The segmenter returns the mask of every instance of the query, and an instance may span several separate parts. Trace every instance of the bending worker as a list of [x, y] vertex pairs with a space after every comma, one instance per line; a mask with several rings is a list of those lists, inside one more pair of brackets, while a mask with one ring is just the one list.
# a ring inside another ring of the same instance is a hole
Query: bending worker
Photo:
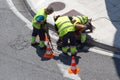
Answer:
[[44, 40], [45, 38], [46, 27], [46, 23], [47, 15], [49, 15], [53, 13], [54, 11], [52, 7], [48, 7], [44, 9], [44, 8], [41, 9], [37, 12], [32, 21], [33, 30], [32, 35], [31, 45], [34, 46], [38, 44], [36, 41], [36, 36], [39, 35], [40, 39], [40, 40], [39, 44], [40, 48], [45, 48]]
[[93, 29], [93, 27], [91, 23], [91, 19], [87, 19], [89, 18], [86, 16], [74, 16], [72, 17], [75, 22], [74, 23], [74, 24], [76, 28], [76, 32], [78, 35], [79, 40], [81, 44], [81, 48], [83, 48], [85, 46], [85, 42], [87, 38], [86, 35], [86, 30], [89, 29], [91, 33]]
[[[89, 32], [93, 32], [92, 31], [94, 28], [91, 23], [91, 19], [87, 19], [89, 18], [86, 16], [72, 16], [74, 17], [69, 17], [71, 21], [72, 19], [72, 23], [73, 23], [76, 30], [75, 32], [76, 32], [75, 36], [77, 37], [75, 37], [78, 42], [81, 43], [80, 46], [80, 48], [83, 48], [85, 46], [85, 42], [87, 38], [86, 35], [86, 30], [90, 29], [89, 30]], [[57, 42], [58, 47], [61, 48], [62, 46], [62, 40], [61, 42], [62, 38], [59, 38]]]
[[[58, 34], [61, 39], [62, 37], [62, 51], [64, 55], [68, 55], [67, 52], [70, 47], [71, 56], [72, 55], [76, 55], [77, 50], [75, 44], [76, 41], [75, 36], [75, 28], [73, 24], [72, 25], [71, 21], [68, 16], [56, 16], [58, 17], [54, 18], [55, 22], [55, 27]], [[68, 39], [70, 41], [70, 45], [68, 45]]]

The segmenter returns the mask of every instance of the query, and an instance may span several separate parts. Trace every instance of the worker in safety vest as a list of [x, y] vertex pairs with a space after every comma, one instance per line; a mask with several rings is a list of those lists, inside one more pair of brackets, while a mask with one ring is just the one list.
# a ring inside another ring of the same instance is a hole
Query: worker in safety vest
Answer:
[[[55, 28], [60, 38], [62, 38], [62, 51], [64, 55], [69, 55], [67, 54], [69, 47], [70, 49], [71, 55], [76, 55], [77, 50], [75, 44], [76, 41], [75, 36], [75, 28], [73, 24], [72, 25], [71, 21], [68, 16], [57, 16], [54, 18], [55, 22]], [[69, 46], [68, 44], [68, 39], [70, 44]]]
[[89, 29], [90, 31], [91, 32], [92, 32], [94, 28], [92, 24], [91, 23], [91, 19], [88, 19], [88, 16], [74, 16], [72, 17], [75, 22], [74, 23], [74, 24], [76, 28], [76, 32], [81, 43], [80, 49], [81, 47], [82, 49], [85, 45], [85, 42], [87, 38], [86, 35], [87, 32], [85, 31]]
[[[47, 15], [49, 15], [53, 13], [54, 12], [53, 8], [49, 6], [50, 7], [40, 9], [36, 14], [33, 19], [32, 22], [33, 29], [32, 36], [31, 45], [34, 46], [37, 44], [38, 44], [39, 44], [40, 48], [45, 48], [44, 40], [45, 38], [45, 32], [48, 32], [46, 31], [47, 27], [46, 29], [46, 23]], [[38, 34], [40, 38], [40, 42], [38, 43], [36, 41], [36, 37]]]
[[[71, 16], [73, 17], [69, 16], [69, 19], [72, 20], [73, 25], [74, 24], [76, 31], [75, 30], [76, 34], [75, 34], [77, 41], [75, 42], [79, 42], [78, 45], [80, 42], [80, 46], [81, 50], [85, 45], [85, 42], [87, 38], [86, 35], [86, 33], [94, 31], [92, 30], [96, 28], [91, 24], [91, 19], [87, 19], [89, 18], [86, 16]], [[58, 49], [60, 49], [62, 46], [62, 40], [61, 42], [62, 38], [59, 38], [57, 42]], [[88, 30], [87, 32], [85, 31]]]

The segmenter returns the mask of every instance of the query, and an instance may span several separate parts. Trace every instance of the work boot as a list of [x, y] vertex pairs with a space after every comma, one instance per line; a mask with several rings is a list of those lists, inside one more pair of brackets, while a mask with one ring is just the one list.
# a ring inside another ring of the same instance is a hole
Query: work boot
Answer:
[[71, 56], [76, 56], [78, 54], [76, 53], [71, 53]]
[[62, 50], [62, 47], [58, 46], [57, 47], [58, 50]]
[[35, 43], [31, 43], [31, 46], [36, 46], [40, 43], [37, 42], [33, 42]]
[[31, 42], [31, 46], [37, 46], [39, 43], [36, 42], [36, 37], [32, 36]]
[[67, 53], [63, 52], [61, 53], [65, 56], [69, 56]]
[[85, 47], [85, 43], [81, 43], [80, 47], [78, 48], [83, 49]]
[[59, 38], [58, 41], [56, 43], [59, 48], [62, 48], [62, 42]]
[[43, 49], [44, 51], [46, 48], [46, 46], [41, 47], [40, 45], [39, 47], [41, 50]]
[[39, 45], [37, 45], [41, 48], [39, 49], [46, 49], [46, 47], [44, 43], [44, 41], [40, 41]]
[[62, 47], [62, 53], [65, 55], [69, 55], [67, 54], [68, 50], [68, 46], [64, 47]]

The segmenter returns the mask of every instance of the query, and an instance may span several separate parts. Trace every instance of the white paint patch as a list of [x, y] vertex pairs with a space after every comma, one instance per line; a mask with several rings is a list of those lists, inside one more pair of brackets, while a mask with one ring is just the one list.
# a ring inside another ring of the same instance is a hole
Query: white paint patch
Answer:
[[16, 8], [12, 1], [13, 0], [7, 0], [8, 3], [10, 8], [14, 13], [15, 14], [23, 21], [27, 24], [26, 25], [29, 29], [33, 29], [31, 22], [22, 15]]
[[71, 66], [66, 66], [62, 64], [58, 63], [57, 64], [63, 74], [64, 77], [75, 80], [81, 80], [81, 79], [78, 74], [69, 74], [68, 72], [68, 68]]
[[118, 58], [120, 59], [120, 55], [115, 54], [111, 52], [104, 51], [95, 49], [96, 48], [90, 48], [89, 51], [94, 52], [99, 54], [108, 56]]
[[59, 38], [58, 35], [54, 32], [50, 30], [49, 29], [49, 33], [52, 38], [56, 40], [60, 39]]

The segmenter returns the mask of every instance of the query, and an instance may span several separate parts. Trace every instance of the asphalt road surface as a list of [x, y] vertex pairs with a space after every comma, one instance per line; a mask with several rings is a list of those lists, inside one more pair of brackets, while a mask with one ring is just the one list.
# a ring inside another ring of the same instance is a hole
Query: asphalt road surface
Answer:
[[[70, 75], [66, 73], [68, 68], [70, 67], [71, 59], [71, 57], [66, 57], [61, 55], [61, 53], [57, 52], [54, 53], [58, 54], [52, 59], [47, 60], [42, 57], [44, 52], [42, 49], [42, 51], [37, 47], [35, 48], [30, 46], [31, 35], [32, 31], [26, 25], [25, 21], [21, 20], [19, 16], [18, 16], [12, 10], [13, 7], [16, 7], [19, 12], [27, 19], [30, 21], [31, 21], [32, 17], [25, 6], [25, 5], [23, 2], [23, 0], [12, 0], [15, 6], [10, 7], [9, 1], [12, 1], [10, 0], [0, 0], [0, 46], [0, 80], [120, 80], [120, 62], [118, 58], [114, 58], [107, 56], [99, 54], [96, 54], [99, 52], [95, 52], [83, 51], [77, 54], [76, 60], [77, 66], [82, 70], [77, 74], [79, 75]], [[55, 44], [54, 47], [56, 47]], [[103, 50], [101, 49], [100, 49], [98, 50]]]

